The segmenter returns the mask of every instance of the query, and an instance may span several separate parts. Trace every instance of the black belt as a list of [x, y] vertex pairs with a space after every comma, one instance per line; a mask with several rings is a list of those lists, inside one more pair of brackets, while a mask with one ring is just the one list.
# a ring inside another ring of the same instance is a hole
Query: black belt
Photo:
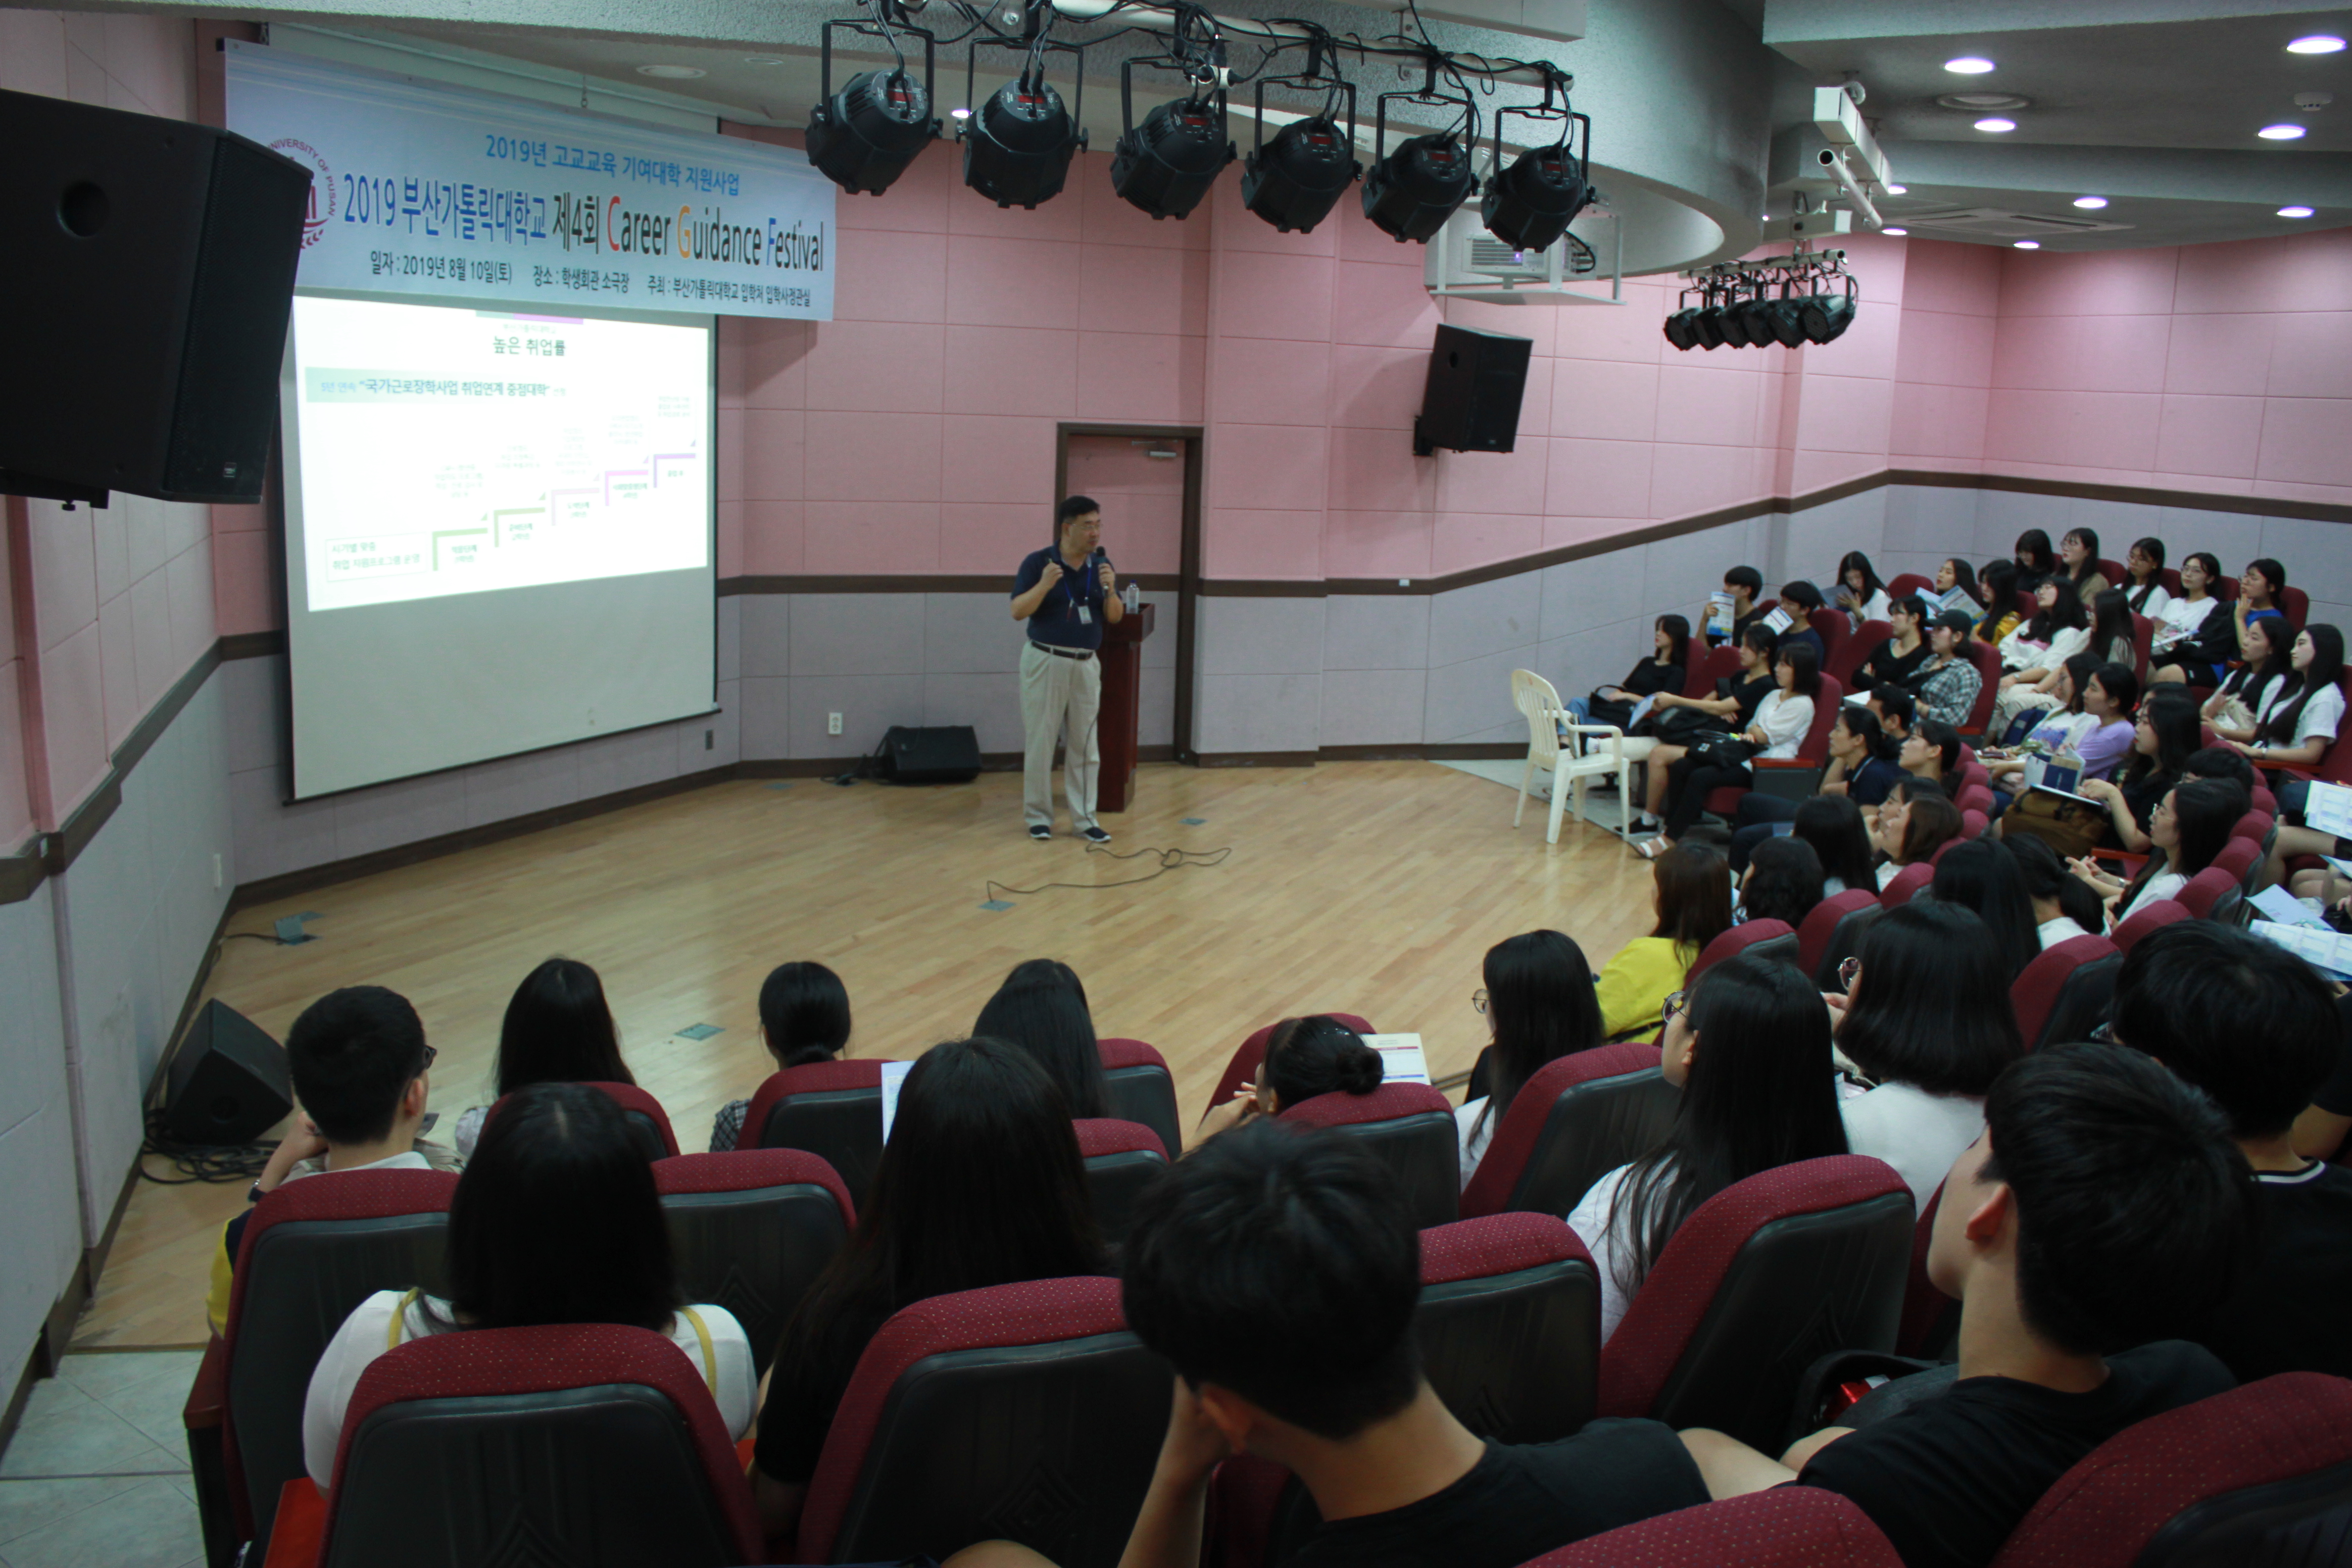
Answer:
[[1073, 650], [1040, 642], [1033, 642], [1033, 646], [1054, 656], [1078, 661], [1085, 661], [1095, 658], [1092, 650]]

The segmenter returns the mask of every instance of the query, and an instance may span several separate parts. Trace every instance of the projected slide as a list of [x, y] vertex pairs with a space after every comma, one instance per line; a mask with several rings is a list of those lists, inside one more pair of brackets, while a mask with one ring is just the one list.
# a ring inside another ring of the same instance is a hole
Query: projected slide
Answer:
[[707, 564], [710, 486], [708, 329], [702, 325], [562, 319], [446, 307], [302, 296], [294, 300], [293, 332], [305, 608], [312, 613], [586, 580], [700, 568]]

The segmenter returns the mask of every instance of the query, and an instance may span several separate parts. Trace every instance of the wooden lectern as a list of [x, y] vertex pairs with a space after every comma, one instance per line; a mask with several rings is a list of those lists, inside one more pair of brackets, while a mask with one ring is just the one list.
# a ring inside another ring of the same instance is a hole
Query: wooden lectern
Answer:
[[1147, 602], [1118, 622], [1105, 624], [1098, 657], [1101, 662], [1101, 691], [1097, 727], [1100, 764], [1097, 784], [1097, 810], [1110, 812], [1127, 810], [1138, 757], [1138, 731], [1140, 700], [1141, 645], [1154, 628], [1154, 605]]

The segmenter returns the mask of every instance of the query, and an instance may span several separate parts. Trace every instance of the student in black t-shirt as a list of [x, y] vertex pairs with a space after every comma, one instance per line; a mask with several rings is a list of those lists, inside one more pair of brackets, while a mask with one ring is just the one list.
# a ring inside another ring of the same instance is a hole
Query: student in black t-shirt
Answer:
[[2352, 991], [2338, 996], [2336, 1003], [2341, 1027], [2339, 1037], [2344, 1043], [2334, 1073], [2314, 1094], [2311, 1104], [2297, 1117], [2292, 1134], [2296, 1153], [2314, 1160], [2333, 1160], [2343, 1147], [2348, 1132], [2352, 1132]]
[[2116, 1040], [2148, 1053], [2210, 1096], [2230, 1121], [2231, 1134], [2255, 1173], [2266, 1229], [2251, 1275], [2201, 1340], [2245, 1383], [2290, 1370], [2352, 1374], [2352, 1170], [2305, 1159], [2292, 1146], [2294, 1121], [2339, 1064], [2342, 1025], [2327, 986], [2301, 958], [2244, 931], [2200, 920], [2169, 925], [2135, 945], [2117, 976], [2113, 1028]]
[[2014, 1062], [1995, 1083], [1986, 1104], [1987, 1131], [1956, 1161], [1943, 1186], [1927, 1264], [1931, 1281], [1961, 1302], [1957, 1378], [1946, 1391], [1857, 1429], [1834, 1426], [1796, 1442], [1778, 1462], [1720, 1433], [1695, 1429], [1682, 1435], [1718, 1499], [1793, 1482], [1842, 1493], [1872, 1518], [1909, 1568], [1983, 1568], [2046, 1490], [2091, 1450], [2134, 1423], [2233, 1387], [2231, 1373], [2208, 1351], [2171, 1337], [2199, 1331], [2246, 1271], [2254, 1216], [2252, 1177], [2206, 1098], [2144, 1056], [2110, 1045], [2048, 1048]]
[[1178, 1371], [1171, 1419], [1153, 1480], [1122, 1559], [1123, 1568], [1197, 1568], [1210, 1474], [1221, 1460], [1244, 1451], [1287, 1466], [1311, 1493], [1324, 1521], [1286, 1568], [1506, 1568], [1585, 1536], [1707, 1500], [1698, 1470], [1669, 1428], [1647, 1420], [1601, 1420], [1557, 1443], [1518, 1446], [1488, 1444], [1460, 1425], [1423, 1377], [1412, 1324], [1420, 1290], [1418, 1234], [1391, 1171], [1360, 1143], [1339, 1135], [1253, 1121], [1214, 1138], [1160, 1175], [1138, 1201], [1125, 1256], [1124, 1308], [1130, 1326]]

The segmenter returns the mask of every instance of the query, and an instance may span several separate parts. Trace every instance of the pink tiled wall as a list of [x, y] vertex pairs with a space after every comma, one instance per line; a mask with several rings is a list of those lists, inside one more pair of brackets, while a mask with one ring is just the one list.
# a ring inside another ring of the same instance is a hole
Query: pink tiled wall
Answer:
[[[45, 785], [52, 826], [104, 778], [110, 752], [215, 638], [215, 584], [207, 508], [117, 494], [109, 509], [66, 509], [47, 500], [24, 503], [30, 583], [15, 585], [15, 618], [8, 650], [28, 658], [11, 666], [11, 676], [29, 678], [38, 692], [44, 734], [29, 744], [17, 679], [7, 679], [0, 698], [0, 764], [17, 783], [0, 789], [0, 846], [20, 843]], [[191, 117], [194, 88], [195, 32], [184, 19], [0, 10], [0, 87], [174, 118]]]

